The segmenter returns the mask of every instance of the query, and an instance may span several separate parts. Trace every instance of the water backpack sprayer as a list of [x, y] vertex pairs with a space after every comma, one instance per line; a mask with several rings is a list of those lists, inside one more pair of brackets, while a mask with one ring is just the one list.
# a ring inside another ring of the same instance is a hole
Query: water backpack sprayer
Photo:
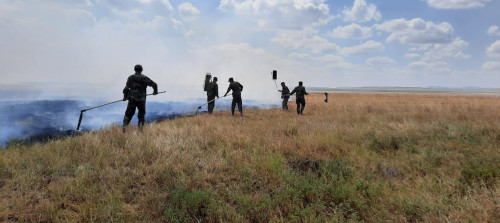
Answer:
[[[118, 100], [104, 104], [88, 108], [81, 110], [77, 127], [76, 131], [77, 130], [79, 130], [82, 120], [83, 116], [83, 113], [86, 111], [101, 107], [112, 104], [123, 101], [123, 98], [122, 100]], [[158, 94], [161, 94], [167, 92], [165, 91], [161, 91], [163, 92], [158, 92]], [[149, 96], [154, 94], [148, 94], [145, 96]]]
[[[278, 71], [274, 70], [272, 72], [272, 79], [274, 80], [276, 88], [279, 90], [279, 89], [276, 82], [277, 78], [277, 72]], [[325, 93], [310, 93], [313, 94], [324, 94], [326, 98], [325, 98], [324, 102], [327, 103], [328, 103], [328, 92], [323, 92]]]
[[[208, 89], [207, 89], [212, 80], [211, 81], [212, 77], [211, 73], [207, 72], [205, 76], [204, 85], [204, 91], [208, 91]], [[218, 99], [226, 97], [232, 95], [230, 94], [219, 98], [216, 98], [206, 103], [199, 106], [198, 107], [195, 113], [195, 116], [203, 106], [208, 104]]]
[[211, 73], [206, 73], [204, 84], [204, 91], [207, 91], [207, 89], [209, 85], [209, 84], [211, 81]]

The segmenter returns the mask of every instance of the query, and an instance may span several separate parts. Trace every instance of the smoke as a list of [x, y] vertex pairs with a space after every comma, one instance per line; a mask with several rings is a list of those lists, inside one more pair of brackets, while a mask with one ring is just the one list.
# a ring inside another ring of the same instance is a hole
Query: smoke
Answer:
[[[41, 100], [37, 101], [0, 101], [0, 142], [0, 146], [6, 146], [10, 140], [40, 141], [77, 134], [76, 129], [80, 112], [83, 109], [106, 103], [106, 101], [55, 100]], [[146, 105], [146, 122], [150, 123], [185, 116], [193, 115], [199, 106], [205, 103], [206, 99], [199, 98], [188, 102], [178, 102], [174, 101], [166, 102], [162, 102], [148, 101]], [[80, 130], [85, 131], [102, 128], [114, 124], [121, 125], [127, 102], [120, 102], [84, 112]], [[244, 100], [244, 109], [251, 108], [275, 108], [278, 104], [266, 104], [251, 100]], [[216, 110], [228, 110], [230, 107], [231, 100], [229, 97], [220, 99], [216, 103]], [[132, 119], [131, 124], [137, 124], [137, 112]], [[199, 112], [206, 112], [206, 105]]]
[[[206, 72], [210, 72], [219, 78], [219, 90], [222, 95], [228, 87], [227, 79], [232, 77], [244, 86], [242, 98], [275, 103], [279, 95], [271, 79], [271, 71], [278, 69], [280, 80], [297, 82], [299, 73], [304, 76], [306, 69], [280, 56], [280, 51], [271, 50], [248, 39], [248, 28], [238, 23], [234, 24], [226, 19], [216, 22], [207, 20], [194, 23], [179, 24], [178, 18], [164, 7], [156, 3], [144, 4], [117, 1], [112, 4], [105, 1], [97, 1], [92, 8], [85, 4], [53, 3], [38, 1], [27, 3], [20, 1], [7, 1], [0, 4], [0, 17], [9, 19], [2, 20], [0, 40], [0, 61], [2, 61], [2, 83], [17, 86], [15, 89], [20, 97], [32, 100], [97, 100], [107, 98], [119, 99], [127, 78], [132, 73], [135, 64], [143, 64], [144, 73], [157, 83], [161, 91], [165, 89], [168, 93], [151, 99], [155, 101], [183, 101], [203, 97], [202, 84]], [[151, 12], [137, 14], [136, 11]], [[0, 100], [11, 99], [0, 96]], [[186, 35], [192, 31], [194, 35]], [[188, 30], [182, 31], [181, 26]], [[5, 88], [0, 85], [0, 91]]]

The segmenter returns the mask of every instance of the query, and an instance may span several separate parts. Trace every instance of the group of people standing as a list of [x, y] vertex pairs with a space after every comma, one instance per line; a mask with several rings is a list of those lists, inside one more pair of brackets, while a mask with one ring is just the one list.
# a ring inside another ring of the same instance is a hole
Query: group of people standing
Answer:
[[[242, 103], [241, 92], [243, 89], [243, 84], [242, 86], [239, 82], [233, 81], [235, 80], [231, 77], [228, 81], [230, 83], [226, 93], [225, 93], [224, 97], [226, 97], [229, 92], [232, 91], [233, 100], [232, 101], [231, 109], [232, 115], [234, 115], [236, 104], [238, 108], [241, 116], [242, 114]], [[215, 106], [215, 97], [219, 98], [217, 80], [218, 82], [218, 77], [213, 77], [213, 81], [206, 83], [205, 89], [207, 93], [208, 111], [208, 113], [212, 113]]]
[[[137, 108], [138, 111], [138, 127], [142, 130], [145, 120], [146, 106], [146, 89], [148, 86], [154, 89], [153, 95], [159, 94], [157, 84], [144, 74], [142, 74], [143, 68], [140, 64], [134, 66], [135, 73], [128, 77], [125, 88], [123, 90], [123, 101], [128, 100], [128, 103], [123, 120], [123, 129], [128, 126]], [[283, 81], [281, 85], [283, 89], [279, 91], [283, 100], [282, 109], [288, 111], [288, 101], [291, 95], [296, 94], [297, 114], [302, 115], [305, 105], [305, 95], [308, 95], [301, 80], [298, 86], [294, 88], [291, 93]], [[229, 86], [224, 96], [225, 98], [231, 90], [232, 92], [232, 98], [231, 110], [233, 117], [237, 104], [241, 117], [243, 114], [241, 93], [243, 89], [243, 85], [236, 81], [232, 77], [228, 79]], [[219, 98], [217, 79], [217, 77], [213, 77], [212, 81], [206, 83], [205, 89], [207, 93], [208, 113], [212, 113], [215, 106], [216, 97]]]
[[305, 95], [308, 95], [302, 81], [299, 81], [299, 86], [295, 87], [293, 91], [291, 93], [289, 89], [285, 84], [285, 82], [281, 82], [282, 90], [277, 90], [282, 93], [281, 94], [281, 98], [283, 99], [282, 104], [282, 109], [286, 111], [288, 111], [288, 101], [291, 95], [296, 94], [297, 113], [302, 116], [305, 105]]

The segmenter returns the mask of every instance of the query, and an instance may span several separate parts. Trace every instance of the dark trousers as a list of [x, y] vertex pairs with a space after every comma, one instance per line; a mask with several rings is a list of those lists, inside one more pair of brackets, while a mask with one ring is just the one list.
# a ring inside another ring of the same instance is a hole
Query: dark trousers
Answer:
[[289, 97], [283, 97], [282, 106], [283, 110], [289, 111], [288, 110], [288, 103]]
[[302, 113], [305, 107], [306, 101], [305, 103], [305, 98], [298, 98], [296, 99], [297, 109], [297, 113], [301, 115], [302, 115]]
[[123, 126], [128, 126], [132, 118], [135, 113], [136, 107], [138, 111], [138, 125], [140, 126], [144, 125], [146, 109], [146, 101], [141, 101], [129, 100], [128, 102], [127, 109], [126, 109], [123, 121]]
[[[212, 113], [214, 109], [215, 105], [215, 96], [207, 96], [207, 102], [209, 102], [208, 105], [208, 113]], [[210, 102], [211, 101], [213, 102]]]
[[242, 100], [241, 96], [237, 96], [233, 95], [233, 98], [231, 108], [232, 115], [234, 115], [234, 111], [235, 111], [236, 104], [238, 105], [238, 109], [241, 115], [242, 113]]

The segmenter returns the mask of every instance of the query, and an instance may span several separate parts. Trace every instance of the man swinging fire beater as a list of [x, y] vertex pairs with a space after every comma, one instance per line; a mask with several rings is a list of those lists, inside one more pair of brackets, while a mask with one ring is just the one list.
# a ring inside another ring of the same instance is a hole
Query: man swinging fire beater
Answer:
[[228, 93], [232, 90], [232, 94], [233, 98], [231, 108], [232, 115], [234, 116], [235, 106], [238, 105], [238, 107], [241, 117], [242, 115], [242, 104], [241, 91], [243, 90], [243, 86], [238, 82], [235, 82], [233, 78], [232, 77], [228, 79], [230, 84], [229, 86], [226, 93], [225, 93], [224, 97], [226, 97]]
[[126, 85], [123, 91], [124, 96], [123, 101], [128, 100], [127, 108], [124, 116], [123, 123], [123, 132], [129, 124], [132, 118], [135, 113], [136, 107], [138, 111], [138, 126], [141, 131], [145, 123], [146, 103], [146, 88], [149, 86], [154, 89], [153, 95], [158, 94], [157, 84], [145, 75], [142, 74], [143, 69], [141, 65], [138, 64], [134, 66], [135, 74], [129, 76], [127, 80]]

